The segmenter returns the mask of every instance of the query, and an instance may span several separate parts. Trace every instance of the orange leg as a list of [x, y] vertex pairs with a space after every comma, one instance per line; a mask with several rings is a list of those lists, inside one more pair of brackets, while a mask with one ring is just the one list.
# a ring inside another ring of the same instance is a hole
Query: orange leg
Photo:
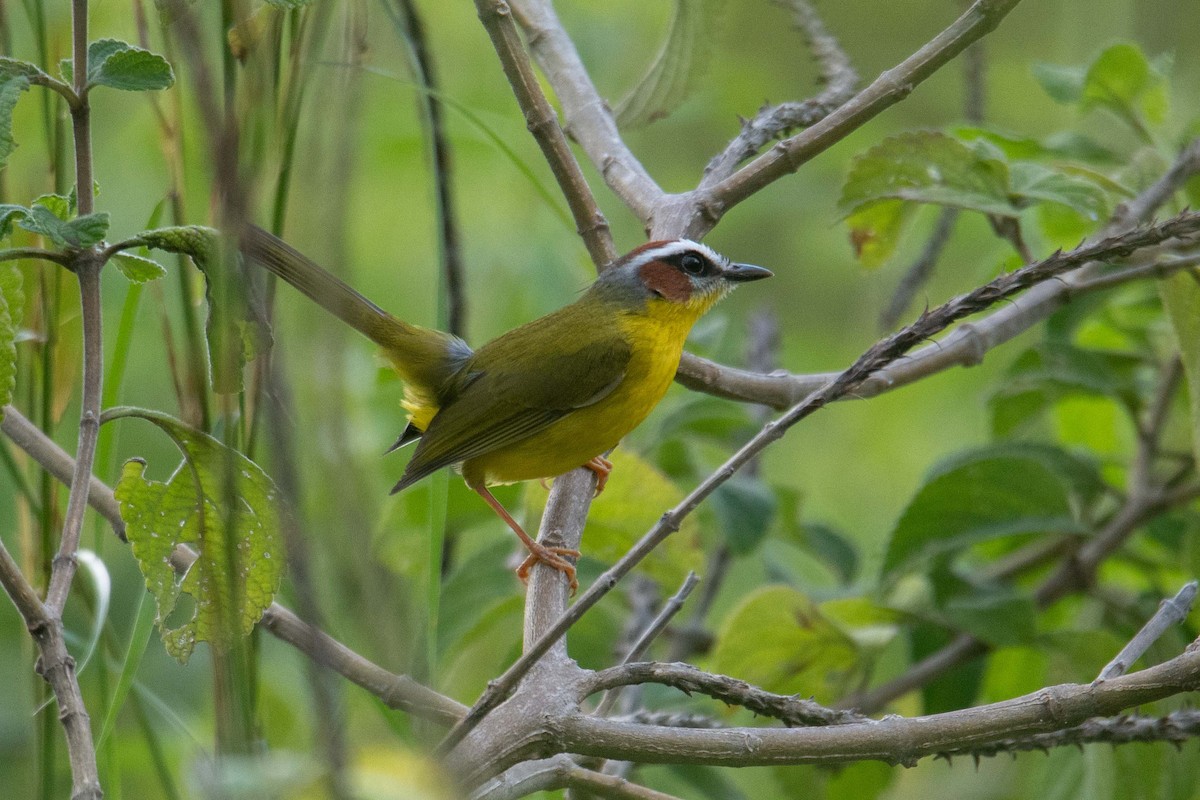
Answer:
[[613, 468], [613, 463], [601, 455], [593, 458], [582, 466], [594, 472], [597, 477], [597, 484], [594, 496], [599, 496], [603, 491], [607, 483], [610, 474]]
[[540, 562], [564, 573], [569, 581], [572, 596], [578, 588], [575, 567], [562, 556], [579, 557], [580, 551], [558, 547], [549, 547], [541, 544], [529, 536], [485, 486], [468, 484], [470, 488], [480, 495], [507, 524], [520, 539], [530, 554], [517, 570], [517, 575], [523, 582], [527, 582], [531, 569]]

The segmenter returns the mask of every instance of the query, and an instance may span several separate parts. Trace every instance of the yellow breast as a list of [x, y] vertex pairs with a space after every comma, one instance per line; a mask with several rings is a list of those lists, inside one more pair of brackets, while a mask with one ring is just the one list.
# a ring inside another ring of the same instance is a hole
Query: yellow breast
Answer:
[[510, 482], [557, 476], [577, 467], [615, 446], [622, 438], [640, 424], [664, 396], [675, 375], [687, 334], [704, 309], [652, 299], [646, 309], [617, 315], [616, 321], [633, 349], [623, 380], [612, 393], [590, 406], [577, 410], [526, 440], [471, 460], [469, 467], [489, 484]]

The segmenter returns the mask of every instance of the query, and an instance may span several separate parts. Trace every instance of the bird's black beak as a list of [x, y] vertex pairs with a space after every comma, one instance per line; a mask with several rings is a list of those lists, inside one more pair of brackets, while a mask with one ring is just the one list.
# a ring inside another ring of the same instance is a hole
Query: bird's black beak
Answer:
[[761, 279], [773, 276], [771, 271], [762, 267], [747, 264], [731, 263], [723, 270], [722, 276], [727, 280], [733, 282], [747, 282]]

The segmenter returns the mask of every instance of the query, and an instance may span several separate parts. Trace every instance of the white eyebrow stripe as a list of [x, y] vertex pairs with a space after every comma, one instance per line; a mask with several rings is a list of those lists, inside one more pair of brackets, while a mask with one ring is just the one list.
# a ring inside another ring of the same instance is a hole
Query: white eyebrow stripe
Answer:
[[695, 251], [705, 256], [714, 264], [720, 267], [727, 263], [726, 259], [706, 245], [688, 239], [677, 239], [638, 254], [631, 262], [631, 266], [636, 268], [652, 261], [662, 259], [689, 251]]

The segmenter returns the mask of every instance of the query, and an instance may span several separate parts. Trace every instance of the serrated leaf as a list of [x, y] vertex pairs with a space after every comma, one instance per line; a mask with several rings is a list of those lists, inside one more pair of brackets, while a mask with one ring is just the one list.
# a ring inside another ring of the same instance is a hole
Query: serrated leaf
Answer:
[[[657, 469], [627, 449], [617, 449], [610, 457], [614, 466], [604, 492], [592, 505], [584, 533], [584, 554], [610, 564], [619, 558], [669, 509], [683, 499], [684, 492]], [[699, 524], [694, 517], [687, 517], [679, 530], [642, 562], [641, 570], [664, 586], [675, 587], [682, 583], [688, 572], [702, 570], [703, 554], [699, 539]], [[527, 485], [525, 496], [528, 520], [538, 520], [544, 509], [547, 493], [534, 483]]]
[[646, 73], [628, 94], [618, 102], [615, 113], [619, 125], [623, 128], [639, 127], [666, 117], [686, 98], [699, 82], [711, 61], [708, 57], [712, 31], [717, 29], [716, 18], [727, 0], [676, 0], [673, 14], [666, 40]]
[[139, 284], [158, 279], [166, 275], [166, 269], [157, 262], [151, 259], [128, 253], [117, 253], [114, 257], [118, 270], [132, 283]]
[[971, 147], [941, 133], [925, 131], [908, 133], [887, 139], [856, 158], [846, 179], [839, 205], [846, 212], [852, 240], [859, 258], [869, 265], [877, 265], [890, 256], [917, 203], [929, 203], [1011, 217], [1020, 211], [1010, 200], [1008, 167], [999, 157], [998, 149], [985, 150], [980, 141]]
[[118, 40], [104, 39], [90, 43], [88, 55], [88, 72], [89, 84], [105, 86], [121, 90], [132, 91], [158, 90], [168, 88], [174, 84], [174, 76], [171, 66], [162, 56]]
[[1200, 287], [1194, 274], [1181, 273], [1159, 282], [1159, 290], [1167, 315], [1171, 322], [1179, 348], [1188, 388], [1191, 419], [1193, 452], [1200, 464]]
[[109, 227], [109, 212], [97, 212], [75, 218], [67, 223], [65, 228], [70, 246], [78, 248], [86, 248], [103, 241]]
[[18, 205], [10, 204], [0, 204], [0, 239], [6, 238], [11, 234], [12, 222], [22, 220], [30, 214], [29, 209]]
[[[284, 555], [274, 483], [256, 464], [207, 435], [161, 413], [135, 409], [117, 409], [109, 416], [146, 418], [168, 434], [184, 454], [184, 460], [166, 483], [145, 478], [146, 462], [135, 459], [125, 463], [115, 493], [133, 552], [158, 606], [157, 621], [168, 653], [185, 663], [198, 641], [207, 641], [216, 647], [225, 647], [233, 636], [247, 636], [274, 598], [284, 568]], [[170, 562], [171, 554], [180, 543], [196, 550], [197, 558], [183, 576], [177, 575]]]
[[1137, 46], [1130, 44], [1117, 44], [1104, 49], [1088, 67], [1082, 90], [1082, 108], [1103, 107], [1130, 123], [1139, 133], [1143, 132], [1143, 121], [1155, 126], [1165, 119], [1168, 105], [1167, 86], [1164, 75], [1155, 68]]
[[24, 301], [20, 272], [12, 262], [0, 262], [0, 419], [3, 419], [3, 409], [11, 402], [15, 386], [17, 363], [17, 357], [15, 344], [17, 331], [22, 317]]
[[34, 200], [33, 206], [40, 206], [49, 210], [61, 220], [66, 220], [70, 218], [74, 209], [74, 194], [72, 189], [71, 195], [63, 195], [51, 193], [41, 195]]
[[49, 77], [36, 64], [5, 56], [0, 56], [0, 82], [16, 77], [24, 77], [32, 81]]
[[822, 613], [819, 605], [803, 593], [787, 586], [767, 586], [750, 593], [722, 621], [711, 658], [711, 671], [737, 677], [759, 687], [775, 692], [828, 698], [844, 676], [856, 663], [857, 651], [852, 640]]
[[9, 157], [17, 145], [12, 133], [13, 127], [13, 111], [21, 93], [28, 89], [30, 84], [29, 79], [21, 74], [0, 80], [0, 168], [5, 165]]
[[[1019, 446], [1005, 446], [959, 455], [936, 469], [911, 500], [893, 529], [884, 561], [884, 573], [894, 577], [917, 564], [989, 540], [1022, 534], [1057, 532], [1083, 533], [1087, 528], [1079, 521], [1080, 487], [1088, 482], [1084, 468], [1053, 448], [1023, 448]], [[1068, 468], [1078, 469], [1078, 474], [1063, 474]]]
[[753, 552], [761, 543], [768, 533], [777, 509], [777, 503], [771, 490], [760, 480], [739, 476], [735, 476], [720, 486], [713, 494], [711, 502], [722, 533], [733, 554], [743, 556]]

